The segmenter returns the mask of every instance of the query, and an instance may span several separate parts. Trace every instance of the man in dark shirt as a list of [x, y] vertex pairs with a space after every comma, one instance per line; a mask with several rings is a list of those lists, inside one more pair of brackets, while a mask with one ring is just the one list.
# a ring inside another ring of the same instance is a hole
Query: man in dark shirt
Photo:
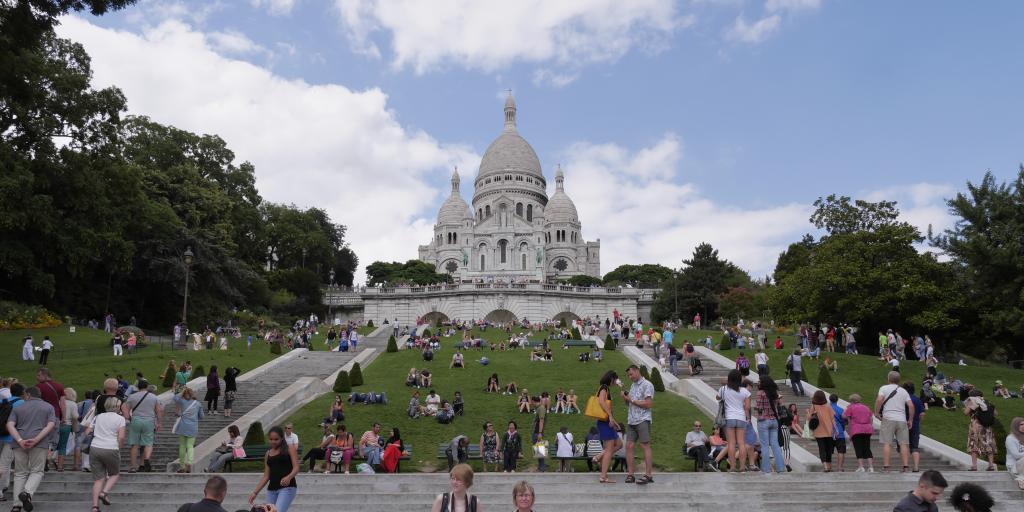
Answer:
[[60, 383], [51, 379], [50, 372], [46, 367], [40, 367], [36, 373], [36, 378], [37, 382], [36, 386], [39, 390], [43, 400], [53, 406], [58, 423], [62, 420], [63, 412], [61, 405], [64, 395], [64, 388]]
[[223, 477], [217, 476], [213, 476], [208, 479], [204, 489], [204, 499], [196, 503], [187, 503], [178, 508], [178, 512], [228, 512], [220, 505], [226, 496], [227, 488], [227, 482]]
[[937, 503], [948, 484], [944, 477], [936, 470], [925, 470], [919, 479], [917, 487], [906, 496], [894, 507], [893, 512], [938, 512]]

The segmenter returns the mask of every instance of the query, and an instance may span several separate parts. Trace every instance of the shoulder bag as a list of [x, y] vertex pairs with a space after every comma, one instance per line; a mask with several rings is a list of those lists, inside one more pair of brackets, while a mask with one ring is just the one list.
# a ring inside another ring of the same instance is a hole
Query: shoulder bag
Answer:
[[608, 414], [603, 408], [598, 395], [593, 395], [588, 398], [585, 409], [584, 414], [599, 421], [608, 421]]
[[174, 434], [178, 434], [178, 430], [181, 422], [181, 419], [193, 409], [196, 406], [200, 403], [197, 401], [193, 401], [193, 403], [186, 408], [182, 413], [176, 420], [173, 425], [171, 431]]
[[720, 399], [719, 404], [718, 411], [714, 420], [714, 427], [716, 431], [720, 429], [725, 427], [726, 423], [726, 408], [725, 403], [724, 390], [727, 388], [723, 386], [719, 391], [719, 395]]

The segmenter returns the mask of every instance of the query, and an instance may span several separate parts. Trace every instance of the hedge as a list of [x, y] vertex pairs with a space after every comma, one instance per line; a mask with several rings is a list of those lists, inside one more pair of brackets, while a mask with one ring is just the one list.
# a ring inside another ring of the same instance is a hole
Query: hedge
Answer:
[[354, 387], [362, 385], [364, 383], [360, 365], [359, 362], [355, 362], [349, 374], [349, 378], [351, 386]]

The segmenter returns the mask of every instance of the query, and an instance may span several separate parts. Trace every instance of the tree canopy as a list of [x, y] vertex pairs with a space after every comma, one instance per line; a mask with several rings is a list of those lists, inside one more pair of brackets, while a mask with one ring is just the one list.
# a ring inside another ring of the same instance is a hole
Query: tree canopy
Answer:
[[603, 284], [610, 286], [620, 286], [628, 284], [638, 287], [645, 288], [655, 288], [660, 287], [662, 283], [672, 278], [673, 273], [672, 269], [659, 264], [650, 264], [632, 265], [626, 264], [618, 267], [610, 272], [606, 273], [603, 278]]
[[425, 285], [450, 282], [451, 276], [445, 273], [437, 273], [434, 265], [420, 260], [413, 259], [404, 263], [398, 262], [389, 263], [378, 261], [367, 266], [366, 271], [369, 285], [373, 286], [380, 285], [395, 285], [406, 284]]

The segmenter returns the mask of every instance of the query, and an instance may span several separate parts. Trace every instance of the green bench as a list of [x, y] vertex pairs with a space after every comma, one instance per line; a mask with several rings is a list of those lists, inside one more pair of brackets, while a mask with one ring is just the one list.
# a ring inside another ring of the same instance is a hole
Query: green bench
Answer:
[[[470, 460], [482, 459], [480, 444], [469, 444], [467, 448], [467, 459]], [[447, 450], [451, 443], [438, 443], [437, 458], [447, 460]], [[584, 461], [590, 458], [585, 455], [577, 456], [566, 459]], [[523, 446], [524, 453], [528, 449], [532, 450], [532, 446]], [[549, 459], [561, 459], [553, 455], [549, 455]], [[551, 453], [550, 451], [551, 447], [549, 445], [549, 454]]]
[[[404, 444], [405, 452], [399, 457], [399, 461], [396, 465], [396, 473], [400, 473], [400, 465], [403, 460], [407, 461], [411, 459], [412, 449], [412, 444]], [[365, 457], [356, 449], [351, 460], [365, 460]], [[328, 460], [326, 464], [330, 464]]]
[[[595, 341], [585, 340], [553, 339], [547, 339], [548, 348], [557, 349], [563, 346], [574, 347], [587, 347], [592, 348], [596, 346]], [[544, 340], [531, 340], [527, 343], [529, 347], [538, 347], [543, 346]]]
[[[242, 458], [233, 458], [225, 462], [224, 467], [224, 472], [232, 472], [232, 462], [246, 462], [263, 461], [270, 448], [270, 445], [266, 444], [260, 445], [247, 445], [242, 447], [246, 453], [246, 457]], [[298, 453], [300, 460], [303, 455], [302, 445], [301, 442], [298, 446]]]

